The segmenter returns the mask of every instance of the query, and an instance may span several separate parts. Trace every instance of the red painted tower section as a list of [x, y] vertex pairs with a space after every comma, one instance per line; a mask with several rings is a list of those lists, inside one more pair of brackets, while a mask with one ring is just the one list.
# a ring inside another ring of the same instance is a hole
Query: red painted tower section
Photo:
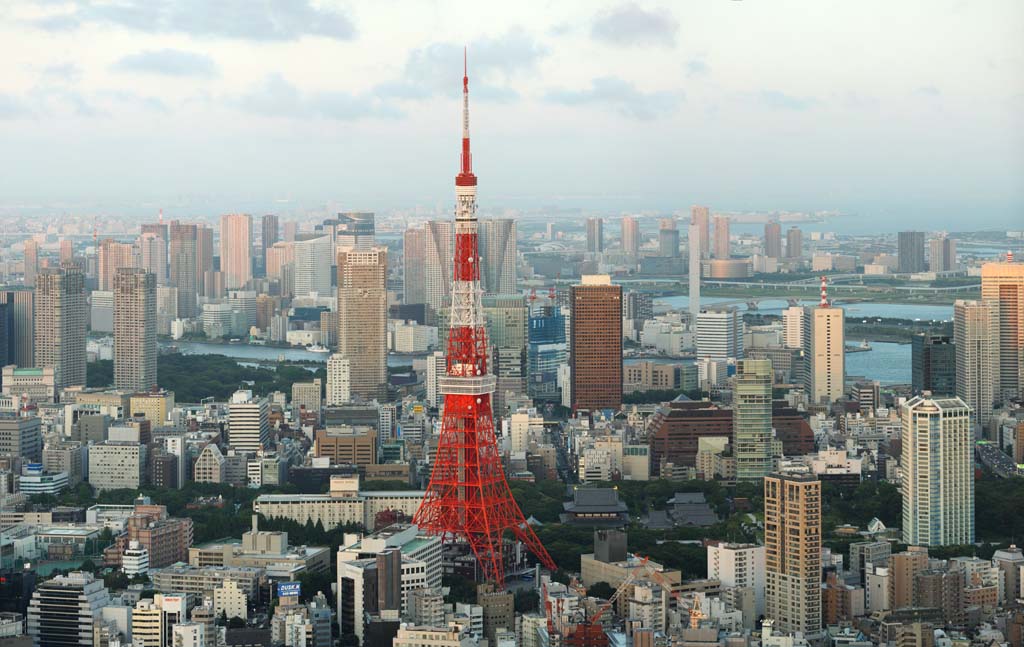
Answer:
[[491, 403], [496, 381], [488, 367], [486, 330], [481, 297], [476, 208], [476, 177], [473, 173], [469, 134], [468, 75], [463, 73], [463, 133], [460, 171], [456, 178], [457, 205], [456, 210], [452, 303], [445, 375], [439, 382], [444, 404], [441, 433], [429, 485], [412, 522], [427, 532], [442, 535], [444, 541], [463, 540], [470, 546], [485, 580], [504, 586], [503, 539], [507, 532], [523, 543], [545, 567], [555, 570], [555, 564], [523, 516], [508, 487], [497, 445]]

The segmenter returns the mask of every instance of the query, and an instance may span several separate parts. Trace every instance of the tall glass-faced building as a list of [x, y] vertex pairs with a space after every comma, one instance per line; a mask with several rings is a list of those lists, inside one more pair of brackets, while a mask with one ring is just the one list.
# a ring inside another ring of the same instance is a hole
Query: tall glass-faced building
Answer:
[[542, 307], [530, 316], [528, 326], [527, 365], [528, 372], [527, 391], [531, 398], [544, 400], [559, 401], [558, 374], [559, 367], [567, 362], [566, 320], [557, 305]]

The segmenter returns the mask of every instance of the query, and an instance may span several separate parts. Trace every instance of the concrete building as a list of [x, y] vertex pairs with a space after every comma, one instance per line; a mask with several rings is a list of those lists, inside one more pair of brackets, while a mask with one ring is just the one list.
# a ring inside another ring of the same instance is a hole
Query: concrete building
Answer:
[[733, 444], [736, 460], [737, 476], [738, 480], [758, 480], [768, 475], [773, 469], [774, 463], [772, 447], [772, 369], [770, 360], [744, 359], [738, 363], [738, 370], [734, 392], [735, 410], [733, 418], [734, 434]]
[[999, 386], [996, 396], [1002, 401], [1024, 396], [1024, 263], [1002, 262], [982, 264], [982, 299], [998, 303]]
[[226, 482], [225, 467], [225, 458], [217, 445], [210, 443], [204, 447], [195, 461], [193, 479], [197, 483], [222, 483]]
[[252, 247], [253, 243], [252, 228], [252, 217], [248, 214], [230, 214], [221, 216], [220, 225], [220, 267], [225, 277], [225, 285], [227, 289], [236, 289], [245, 287], [248, 282], [252, 277]]
[[454, 252], [453, 222], [447, 220], [443, 221], [430, 221], [424, 224], [425, 247], [424, 280], [424, 301], [433, 314], [451, 305], [451, 287]]
[[730, 243], [729, 220], [728, 216], [722, 215], [714, 215], [714, 232], [713, 255], [714, 259], [730, 259]]
[[[766, 562], [766, 547], [752, 544], [735, 544], [723, 542], [711, 542], [707, 549], [707, 578], [719, 580], [723, 588], [752, 588], [755, 598], [755, 607], [752, 611], [754, 621], [765, 613]], [[748, 614], [745, 609], [744, 614], [745, 622]]]
[[422, 490], [383, 491], [359, 491], [359, 477], [332, 476], [330, 490], [327, 494], [300, 494], [260, 495], [254, 502], [254, 512], [269, 518], [288, 518], [304, 525], [308, 520], [314, 524], [322, 523], [326, 528], [348, 523], [360, 523], [371, 529], [374, 525], [377, 514], [386, 510], [397, 511], [411, 518], [418, 508], [423, 496]]
[[197, 295], [202, 274], [198, 271], [197, 246], [197, 226], [193, 224], [182, 224], [173, 220], [169, 226], [169, 261], [170, 283], [177, 288], [177, 316], [184, 319], [197, 317]]
[[119, 267], [114, 276], [114, 385], [116, 389], [143, 390], [155, 387], [157, 383], [157, 344], [156, 275], [141, 269]]
[[586, 250], [588, 253], [599, 254], [604, 253], [603, 218], [596, 217], [594, 218], [587, 218], [585, 222], [586, 238]]
[[314, 446], [311, 454], [318, 458], [329, 458], [331, 464], [364, 466], [376, 463], [377, 459], [378, 432], [370, 426], [343, 426], [316, 430], [314, 438]]
[[[639, 224], [637, 218], [633, 216], [624, 216], [621, 220], [621, 231], [622, 249], [623, 253], [634, 258], [639, 257], [640, 249], [640, 241]], [[678, 234], [677, 232], [676, 249], [678, 255]]]
[[37, 463], [41, 462], [43, 445], [40, 418], [33, 416], [21, 416], [15, 413], [2, 412], [0, 416], [0, 456], [17, 457], [22, 458], [24, 462]]
[[350, 361], [350, 389], [352, 395], [367, 400], [385, 400], [387, 396], [387, 250], [381, 246], [366, 250], [343, 248], [338, 251], [337, 265], [338, 269], [337, 294], [339, 327], [338, 338], [338, 352]]
[[228, 405], [228, 436], [231, 447], [237, 451], [255, 453], [270, 446], [269, 404], [267, 399], [254, 396], [253, 391], [241, 390], [234, 393]]
[[789, 306], [783, 313], [783, 342], [785, 347], [791, 349], [803, 349], [803, 343], [804, 308], [800, 306]]
[[902, 410], [903, 428], [902, 432], [901, 481], [903, 520], [902, 526], [904, 542], [910, 545], [935, 546], [974, 544], [974, 473], [973, 450], [974, 439], [968, 405], [959, 398], [934, 399], [918, 396], [904, 404]]
[[43, 268], [37, 277], [34, 304], [34, 365], [38, 368], [54, 368], [57, 389], [62, 389], [71, 386], [84, 386], [86, 382], [86, 308], [84, 276], [78, 266], [67, 264], [59, 268]]
[[417, 626], [410, 624], [402, 624], [392, 643], [393, 647], [471, 647], [479, 643], [470, 636], [464, 634], [458, 626], [440, 627]]
[[844, 309], [830, 305], [803, 308], [804, 312], [802, 331], [804, 350], [804, 365], [803, 369], [804, 387], [810, 402], [817, 404], [829, 404], [843, 397], [845, 385], [845, 330]]
[[914, 231], [904, 231], [898, 233], [898, 273], [913, 273], [924, 272], [927, 268], [925, 261], [925, 241], [924, 232]]
[[267, 581], [264, 569], [249, 567], [219, 567], [215, 566], [199, 568], [181, 564], [175, 564], [168, 567], [150, 570], [150, 577], [154, 589], [161, 591], [171, 591], [198, 597], [212, 596], [216, 588], [222, 587], [225, 582], [232, 582], [250, 599], [257, 599], [260, 587]]
[[339, 353], [333, 353], [327, 361], [327, 373], [326, 406], [338, 406], [351, 402], [351, 363], [345, 356]]
[[138, 258], [134, 245], [130, 243], [123, 243], [108, 238], [100, 241], [98, 254], [97, 290], [102, 291], [113, 291], [116, 272], [123, 268], [139, 268]]
[[572, 286], [570, 290], [570, 300], [572, 305], [570, 354], [571, 388], [572, 409], [619, 409], [622, 399], [622, 287], [612, 285], [609, 275], [583, 276], [581, 284]]
[[292, 384], [291, 403], [293, 412], [296, 413], [301, 409], [316, 415], [316, 418], [319, 422], [322, 403], [322, 398], [323, 386], [320, 378], [316, 378], [309, 382], [296, 382]]
[[778, 221], [772, 221], [765, 224], [764, 231], [764, 252], [766, 257], [773, 258], [782, 258], [782, 249], [781, 226]]
[[517, 232], [516, 221], [512, 219], [480, 219], [479, 253], [482, 260], [481, 271], [481, 280], [484, 293], [490, 295], [499, 294], [503, 295], [516, 294]]
[[403, 234], [403, 304], [415, 304], [426, 303], [426, 289], [425, 285], [426, 265], [426, 233], [424, 228], [409, 228], [405, 230]]
[[803, 254], [802, 245], [802, 232], [798, 227], [794, 226], [787, 230], [786, 243], [786, 257], [790, 259], [801, 259]]
[[766, 567], [766, 619], [773, 620], [776, 630], [787, 632], [803, 632], [809, 639], [820, 633], [822, 620], [821, 565], [821, 488], [819, 480], [809, 473], [774, 473], [764, 479], [765, 495], [764, 503]]
[[927, 391], [937, 396], [956, 395], [956, 358], [955, 345], [951, 337], [924, 333], [918, 333], [913, 336], [911, 353], [912, 357], [912, 387], [914, 395]]
[[994, 301], [957, 300], [954, 304], [954, 339], [956, 359], [956, 395], [971, 408], [973, 422], [987, 426], [992, 416], [993, 404], [999, 396], [1002, 382], [1000, 376], [1001, 371], [999, 325], [999, 304]]
[[709, 358], [715, 360], [739, 359], [743, 357], [743, 334], [744, 326], [741, 315], [735, 307], [725, 306], [704, 309], [699, 312], [696, 319], [696, 350], [698, 358]]
[[29, 604], [27, 623], [27, 632], [34, 647], [93, 647], [93, 622], [101, 617], [103, 608], [111, 601], [102, 580], [96, 580], [91, 573], [72, 572], [37, 584]]
[[137, 489], [144, 483], [147, 447], [136, 442], [113, 441], [109, 440], [90, 446], [88, 454], [89, 472], [88, 480], [91, 486], [98, 491], [121, 489]]
[[332, 290], [331, 281], [331, 268], [334, 248], [328, 235], [297, 239], [293, 244], [294, 262], [294, 288], [293, 293], [294, 297], [329, 296]]
[[216, 615], [225, 614], [229, 619], [237, 617], [244, 620], [248, 618], [248, 612], [247, 595], [234, 580], [225, 580], [221, 585], [213, 589], [213, 607]]
[[0, 302], [9, 314], [7, 319], [11, 325], [7, 335], [8, 347], [8, 363], [12, 363], [20, 367], [34, 367], [34, 290], [28, 289], [12, 291], [0, 291]]
[[287, 532], [259, 530], [258, 525], [258, 516], [252, 515], [252, 529], [242, 534], [241, 541], [218, 541], [188, 548], [188, 563], [195, 567], [222, 566], [263, 568], [273, 579], [295, 580], [303, 573], [325, 573], [330, 571], [331, 548], [322, 546], [290, 546]]
[[957, 270], [957, 261], [956, 240], [943, 235], [933, 238], [929, 243], [929, 258], [928, 269], [932, 272], [945, 272]]

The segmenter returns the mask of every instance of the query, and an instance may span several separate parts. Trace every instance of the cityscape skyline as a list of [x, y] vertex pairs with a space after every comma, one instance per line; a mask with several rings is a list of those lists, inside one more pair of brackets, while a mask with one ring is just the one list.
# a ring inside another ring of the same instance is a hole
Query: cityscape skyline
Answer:
[[[166, 3], [144, 6], [131, 18], [86, 1], [77, 5], [16, 3], [0, 28], [14, 55], [0, 64], [8, 83], [0, 97], [0, 127], [11, 152], [0, 176], [1, 212], [33, 206], [143, 215], [164, 206], [174, 218], [211, 208], [219, 213], [314, 209], [325, 203], [382, 209], [451, 204], [439, 187], [457, 164], [444, 144], [457, 125], [445, 112], [450, 76], [466, 43], [487, 109], [479, 124], [489, 134], [477, 144], [491, 178], [487, 209], [685, 210], [687, 204], [707, 202], [729, 210], [835, 210], [857, 214], [883, 229], [897, 217], [915, 227], [968, 212], [981, 227], [1011, 226], [1024, 201], [1021, 185], [1021, 60], [1013, 36], [1024, 9], [1012, 2], [988, 9], [957, 3], [946, 12], [927, 2], [885, 6], [886, 20], [873, 20], [883, 5], [833, 6], [819, 13], [736, 2], [717, 7], [568, 3], [545, 13], [528, 4], [508, 11], [501, 24], [482, 33], [465, 27], [485, 18], [487, 8], [463, 9], [406, 7], [423, 20], [400, 29], [405, 46], [392, 46], [395, 26], [369, 7], [273, 3], [242, 17], [197, 9], [187, 22]], [[881, 43], [899, 42], [903, 56], [859, 46], [865, 28]], [[949, 49], [939, 34], [957, 32], [959, 46]], [[774, 46], [752, 50], [754, 34]], [[384, 164], [401, 183], [382, 182]], [[925, 26], [908, 34], [904, 25], [915, 19]], [[57, 146], [62, 156], [39, 156]]]

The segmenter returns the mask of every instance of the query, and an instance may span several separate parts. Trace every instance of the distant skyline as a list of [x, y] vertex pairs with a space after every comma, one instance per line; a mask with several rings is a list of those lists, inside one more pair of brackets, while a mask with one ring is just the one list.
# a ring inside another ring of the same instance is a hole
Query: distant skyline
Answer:
[[145, 0], [5, 3], [0, 35], [5, 43], [0, 90], [0, 214], [18, 213], [20, 205], [106, 209], [128, 214], [150, 212], [157, 203], [268, 211], [276, 204], [299, 210], [329, 203], [370, 210], [450, 204], [458, 159], [462, 46], [468, 45], [474, 155], [481, 209], [560, 207], [606, 212], [686, 209], [695, 202], [726, 210], [838, 210], [857, 213], [875, 230], [1021, 228], [1024, 200], [1024, 4], [1017, 2], [754, 2], [655, 3], [531, 2], [503, 6], [446, 2], [375, 2]]

